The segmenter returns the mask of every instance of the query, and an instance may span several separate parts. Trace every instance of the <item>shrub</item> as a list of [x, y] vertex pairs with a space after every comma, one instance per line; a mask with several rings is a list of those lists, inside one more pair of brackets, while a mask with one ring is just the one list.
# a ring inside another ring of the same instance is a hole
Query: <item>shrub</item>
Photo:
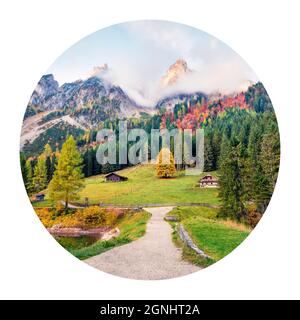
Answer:
[[76, 216], [78, 221], [81, 222], [82, 226], [87, 227], [93, 227], [104, 226], [106, 223], [106, 210], [97, 206], [91, 206], [93, 207], [88, 207], [82, 210], [76, 212]]
[[117, 219], [123, 218], [125, 215], [130, 213], [132, 211], [128, 209], [114, 208], [107, 208], [107, 213], [110, 214], [112, 213]]
[[47, 208], [38, 208], [40, 209], [35, 209], [35, 211], [38, 217], [42, 223], [46, 228], [49, 228], [53, 226], [54, 224], [54, 220], [52, 219], [52, 215], [51, 211]]
[[257, 225], [260, 220], [262, 216], [262, 214], [258, 212], [257, 213], [256, 206], [254, 204], [250, 204], [248, 208], [247, 219], [247, 223], [253, 228]]
[[122, 216], [118, 210], [110, 210], [96, 206], [92, 206], [81, 210], [78, 210], [75, 215], [77, 220], [83, 228], [84, 227], [93, 227], [108, 226], [110, 227], [114, 225], [118, 219]]
[[55, 209], [41, 208], [35, 209], [36, 213], [43, 224], [46, 228], [50, 228], [56, 225], [58, 225], [63, 228], [77, 227], [84, 228], [107, 227], [112, 227], [116, 224], [117, 220], [119, 220], [125, 215], [125, 211], [116, 209], [109, 209], [101, 208], [97, 206], [93, 206], [82, 209], [78, 209], [76, 212], [73, 208], [68, 214], [62, 214], [60, 208], [58, 207]]
[[117, 220], [118, 219], [124, 216], [125, 215], [120, 213], [120, 212], [112, 210], [110, 210], [106, 212], [106, 226], [111, 226], [115, 225], [115, 224]]
[[60, 216], [55, 219], [55, 223], [56, 225], [58, 224], [61, 226], [59, 227], [68, 228], [77, 227], [81, 227], [80, 223], [76, 217], [76, 213], [71, 214], [69, 213], [69, 214]]

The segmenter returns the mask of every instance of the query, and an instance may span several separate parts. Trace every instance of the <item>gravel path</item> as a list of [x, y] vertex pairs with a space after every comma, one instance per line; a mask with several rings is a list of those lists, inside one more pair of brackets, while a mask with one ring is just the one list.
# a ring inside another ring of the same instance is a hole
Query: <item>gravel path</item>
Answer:
[[181, 250], [174, 245], [171, 238], [171, 234], [172, 230], [170, 225], [162, 219], [173, 207], [157, 207], [155, 208], [144, 208], [144, 210], [150, 212], [152, 215], [147, 225], [147, 229], [146, 233], [142, 238], [123, 246], [117, 247], [106, 252], [88, 259], [84, 261], [94, 267], [102, 271], [115, 275], [132, 279], [153, 280], [172, 278], [185, 275], [200, 270], [200, 268], [182, 260], [181, 255]]

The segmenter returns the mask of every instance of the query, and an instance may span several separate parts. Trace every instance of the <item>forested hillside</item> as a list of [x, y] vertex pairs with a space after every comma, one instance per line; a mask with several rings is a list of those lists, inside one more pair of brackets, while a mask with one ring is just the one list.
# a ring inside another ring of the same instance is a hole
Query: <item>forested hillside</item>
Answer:
[[[192, 129], [203, 128], [205, 137], [205, 152], [204, 171], [218, 171], [220, 185], [219, 194], [222, 205], [220, 215], [241, 220], [252, 214], [253, 225], [265, 210], [270, 200], [276, 181], [279, 167], [280, 153], [280, 144], [279, 133], [275, 114], [270, 100], [262, 84], [258, 83], [250, 87], [247, 91], [228, 96], [206, 96], [201, 94], [181, 96], [177, 103], [170, 107], [170, 100], [161, 101], [154, 116], [142, 111], [139, 118], [127, 117], [128, 129], [135, 128], [143, 128], [149, 135], [149, 146], [151, 129]], [[77, 147], [81, 154], [83, 163], [82, 170], [85, 177], [100, 174], [104, 174], [125, 168], [130, 165], [109, 164], [101, 165], [97, 162], [96, 157], [97, 148], [99, 144], [96, 140], [97, 130], [84, 130], [60, 123], [50, 129], [52, 135], [42, 134], [31, 144], [25, 145], [21, 158], [23, 177], [29, 193], [37, 192], [45, 188], [52, 178], [60, 152], [61, 146], [66, 136], [71, 135], [75, 138]], [[118, 137], [118, 124], [121, 119], [109, 117], [99, 122], [99, 127], [113, 129]], [[53, 112], [43, 117], [41, 121], [58, 117], [61, 113]], [[185, 165], [176, 165], [177, 170], [183, 169]], [[174, 142], [171, 140], [171, 152], [174, 152]], [[117, 139], [117, 160], [118, 158], [119, 143]], [[128, 148], [133, 143], [128, 142]]]

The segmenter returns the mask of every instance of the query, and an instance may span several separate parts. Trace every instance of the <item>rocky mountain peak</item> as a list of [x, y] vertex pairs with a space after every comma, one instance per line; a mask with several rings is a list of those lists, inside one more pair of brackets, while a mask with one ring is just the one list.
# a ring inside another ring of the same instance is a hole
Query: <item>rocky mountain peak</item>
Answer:
[[35, 89], [31, 97], [29, 104], [34, 105], [32, 106], [38, 105], [52, 96], [56, 94], [59, 90], [59, 85], [57, 81], [54, 78], [53, 74], [47, 74], [42, 76]]
[[59, 85], [57, 81], [54, 78], [53, 74], [46, 74], [48, 75], [43, 75], [38, 84], [36, 88], [37, 93], [40, 94], [45, 95], [45, 97], [52, 95], [56, 93], [59, 87]]
[[166, 73], [162, 78], [162, 82], [163, 86], [173, 85], [173, 84], [177, 83], [177, 82], [181, 76], [185, 75], [192, 72], [188, 67], [187, 62], [183, 59], [178, 59], [175, 63], [170, 66]]

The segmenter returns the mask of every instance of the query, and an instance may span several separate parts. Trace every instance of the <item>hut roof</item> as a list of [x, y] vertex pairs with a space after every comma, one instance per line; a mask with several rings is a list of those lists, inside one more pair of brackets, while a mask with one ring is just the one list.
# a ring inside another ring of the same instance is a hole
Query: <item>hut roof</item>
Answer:
[[105, 174], [105, 178], [107, 178], [111, 176], [116, 176], [121, 178], [122, 179], [127, 179], [129, 178], [120, 175], [114, 172], [112, 172], [110, 173], [106, 175]]
[[218, 180], [216, 179], [201, 179], [200, 182], [209, 182], [207, 183], [212, 182], [218, 182]]
[[211, 175], [207, 175], [203, 177], [200, 179], [200, 182], [218, 182], [218, 179], [214, 177]]

